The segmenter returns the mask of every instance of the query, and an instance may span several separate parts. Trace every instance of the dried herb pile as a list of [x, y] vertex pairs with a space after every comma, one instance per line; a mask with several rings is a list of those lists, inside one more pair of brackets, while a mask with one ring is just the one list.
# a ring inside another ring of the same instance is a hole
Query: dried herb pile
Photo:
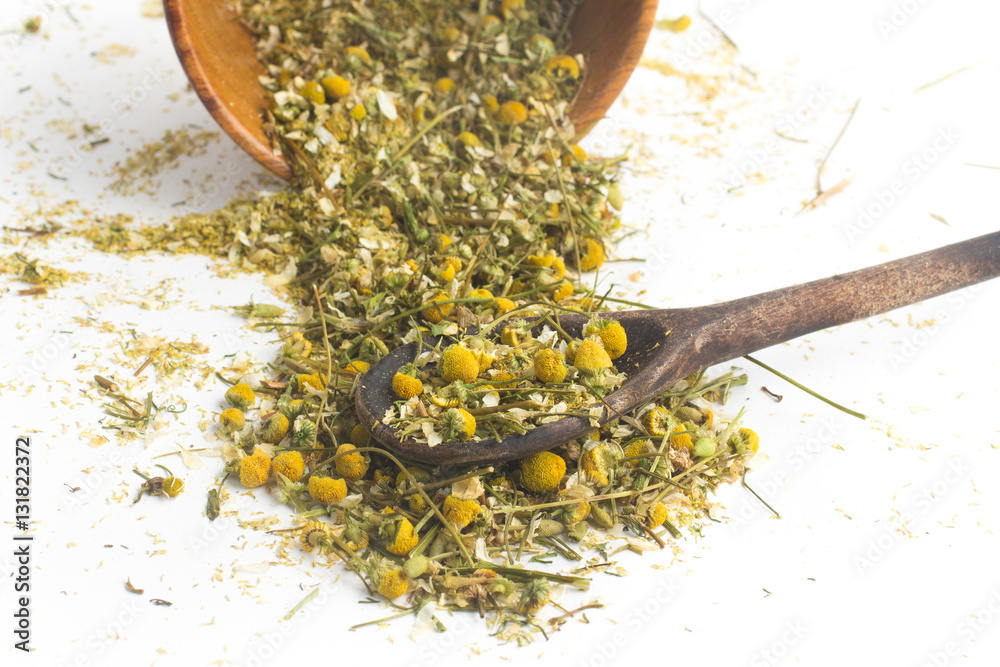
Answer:
[[[410, 612], [473, 610], [498, 622], [500, 636], [521, 643], [566, 621], [565, 613], [542, 621], [554, 584], [588, 587], [580, 573], [604, 567], [615, 552], [662, 547], [704, 519], [708, 494], [721, 482], [737, 480], [757, 446], [756, 434], [718, 413], [730, 388], [746, 378], [692, 376], [633, 413], [596, 429], [588, 438], [516, 462], [475, 469], [426, 466], [399, 459], [370, 439], [354, 413], [353, 395], [360, 375], [391, 349], [433, 333], [451, 340], [397, 376], [400, 402], [388, 421], [429, 442], [490, 437], [529, 428], [572, 410], [586, 411], [622, 380], [611, 365], [627, 343], [600, 314], [612, 300], [595, 292], [596, 276], [582, 276], [601, 269], [624, 202], [616, 181], [618, 159], [594, 158], [580, 148], [568, 112], [586, 64], [584, 55], [569, 53], [566, 9], [554, 0], [524, 1], [276, 0], [244, 3], [242, 20], [255, 32], [273, 103], [269, 112], [275, 147], [292, 164], [296, 178], [287, 190], [177, 221], [167, 229], [134, 229], [124, 224], [88, 231], [100, 249], [134, 250], [170, 242], [170, 249], [226, 255], [236, 265], [269, 271], [268, 284], [289, 289], [306, 309], [308, 321], [296, 330], [259, 303], [245, 312], [260, 326], [282, 332], [284, 343], [268, 377], [233, 377], [219, 421], [230, 484], [267, 490], [295, 509], [301, 521], [290, 530], [304, 550], [339, 558], [376, 592]], [[569, 311], [594, 314], [582, 340], [568, 340], [558, 331], [557, 314]], [[575, 575], [529, 569], [522, 562], [550, 563], [557, 556], [580, 562]], [[498, 337], [464, 335], [471, 325], [493, 330]], [[219, 490], [211, 490], [209, 517], [219, 513]]]

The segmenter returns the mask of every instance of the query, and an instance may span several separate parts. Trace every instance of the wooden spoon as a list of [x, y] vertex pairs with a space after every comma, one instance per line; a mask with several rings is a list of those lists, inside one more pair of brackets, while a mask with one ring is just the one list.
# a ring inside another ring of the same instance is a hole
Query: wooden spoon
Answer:
[[[1000, 231], [995, 233], [862, 270], [715, 305], [692, 308], [601, 313], [601, 317], [617, 320], [627, 332], [628, 349], [614, 364], [627, 378], [619, 389], [607, 396], [600, 422], [628, 412], [653, 399], [690, 373], [815, 331], [859, 320], [1000, 276]], [[566, 417], [519, 435], [431, 446], [411, 440], [399, 440], [398, 433], [380, 421], [396, 400], [391, 388], [392, 377], [400, 367], [413, 360], [417, 352], [416, 342], [397, 349], [372, 366], [362, 378], [355, 397], [358, 418], [378, 442], [409, 459], [434, 464], [470, 464], [517, 459], [573, 440], [595, 430], [586, 417]], [[588, 317], [569, 314], [560, 318], [562, 328], [577, 337]], [[439, 339], [431, 336], [424, 344], [435, 346]]]
[[[259, 84], [258, 77], [266, 72], [257, 57], [253, 39], [231, 8], [232, 0], [163, 0], [165, 14], [175, 49], [194, 90], [215, 120], [239, 145], [266, 168], [287, 181], [293, 174], [284, 158], [273, 153], [262, 115], [270, 94]], [[638, 62], [654, 21], [657, 0], [564, 0], [570, 22], [570, 53], [584, 53], [588, 59], [580, 90], [570, 110], [570, 116], [577, 130], [585, 133], [603, 116], [621, 91]]]

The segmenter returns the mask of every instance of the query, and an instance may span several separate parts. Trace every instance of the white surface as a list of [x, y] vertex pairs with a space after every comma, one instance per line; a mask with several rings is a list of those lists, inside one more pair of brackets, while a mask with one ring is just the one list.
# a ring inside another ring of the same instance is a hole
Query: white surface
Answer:
[[[216, 367], [239, 349], [263, 364], [276, 353], [272, 337], [252, 332], [225, 307], [275, 298], [257, 276], [218, 279], [206, 258], [146, 255], [129, 260], [94, 253], [82, 240], [60, 240], [45, 247], [21, 240], [21, 249], [63, 268], [87, 271], [90, 278], [37, 300], [12, 295], [22, 285], [4, 280], [0, 294], [2, 454], [0, 504], [11, 515], [14, 437], [33, 433], [34, 654], [12, 651], [9, 626], [2, 627], [14, 665], [287, 664], [307, 658], [370, 664], [465, 664], [540, 657], [570, 665], [641, 664], [640, 660], [717, 664], [993, 664], [1000, 649], [1000, 574], [996, 574], [999, 434], [997, 423], [997, 283], [761, 351], [760, 359], [877, 420], [866, 424], [844, 416], [745, 362], [750, 384], [736, 392], [728, 410], [748, 409], [747, 422], [761, 434], [764, 454], [747, 480], [784, 515], [779, 522], [738, 486], [720, 493], [730, 522], [708, 526], [702, 539], [684, 538], [678, 554], [619, 555], [629, 577], [596, 576], [591, 592], [564, 598], [569, 608], [597, 599], [609, 605], [530, 647], [499, 646], [473, 617], [444, 618], [451, 632], [410, 639], [411, 621], [349, 633], [345, 626], [391, 613], [379, 605], [359, 605], [360, 586], [338, 568], [279, 565], [274, 537], [228, 522], [207, 523], [200, 511], [220, 461], [189, 471], [173, 456], [167, 464], [187, 479], [187, 491], [174, 501], [129, 504], [141, 481], [129, 470], [177, 447], [205, 443], [197, 424], [217, 410], [223, 388], [211, 376], [199, 391], [190, 379], [155, 395], [190, 407], [151, 444], [87, 446], [102, 411], [89, 378], [96, 372], [132, 376], [113, 336], [73, 321], [75, 315], [186, 341], [194, 334], [211, 348], [204, 361]], [[719, 92], [706, 107], [696, 85], [640, 68], [608, 120], [588, 138], [590, 151], [605, 154], [632, 143], [625, 222], [639, 231], [620, 245], [618, 256], [646, 258], [646, 263], [612, 264], [611, 280], [654, 305], [700, 305], [854, 269], [996, 230], [996, 171], [963, 163], [1000, 165], [995, 86], [1000, 73], [993, 45], [1000, 6], [984, 3], [742, 1], [705, 3], [740, 47], [739, 59], [757, 78], [722, 58], [720, 38], [700, 19], [683, 36], [656, 31], [646, 54], [716, 75]], [[162, 221], [203, 192], [203, 206], [221, 205], [236, 189], [260, 183], [261, 171], [225, 138], [165, 177], [157, 197], [108, 195], [108, 168], [131, 149], [187, 124], [215, 128], [186, 85], [161, 21], [140, 17], [140, 2], [69, 3], [75, 24], [58, 4], [21, 1], [6, 9], [3, 26], [15, 26], [31, 14], [47, 14], [42, 35], [5, 45], [0, 55], [0, 164], [4, 165], [0, 219], [20, 227], [22, 212], [75, 197], [86, 207]], [[822, 175], [827, 188], [851, 175], [852, 185], [818, 209], [794, 215], [814, 194], [816, 169], [858, 97], [861, 107]], [[856, 221], [897, 178], [905, 192], [864, 230]], [[110, 141], [77, 159], [81, 123], [105, 123]], [[957, 137], [925, 172], [906, 161], [932, 148], [940, 132]], [[242, 519], [282, 511], [271, 503], [237, 495]], [[290, 622], [279, 620], [319, 581], [323, 595]], [[115, 42], [136, 51], [105, 65], [90, 54]], [[695, 12], [692, 4], [663, 2], [661, 16]], [[12, 585], [3, 585], [1, 616], [11, 625]], [[138, 396], [157, 384], [149, 370], [130, 389]], [[276, 563], [261, 573], [234, 572], [235, 564]], [[918, 93], [916, 88], [967, 65], [972, 68]], [[781, 121], [810, 100], [815, 108], [800, 121]], [[152, 294], [166, 309], [141, 309], [139, 300]], [[125, 577], [147, 592], [141, 597], [124, 591]], [[784, 132], [809, 143], [785, 141], [771, 130], [781, 123]], [[761, 393], [761, 384], [785, 397], [780, 405]], [[172, 600], [172, 607], [152, 606], [149, 596]]]

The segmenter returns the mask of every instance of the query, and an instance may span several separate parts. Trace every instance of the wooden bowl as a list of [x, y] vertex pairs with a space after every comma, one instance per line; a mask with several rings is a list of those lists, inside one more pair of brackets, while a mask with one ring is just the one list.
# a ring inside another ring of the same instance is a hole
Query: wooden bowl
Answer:
[[[230, 0], [164, 0], [164, 8], [173, 43], [182, 65], [195, 91], [212, 116], [229, 136], [263, 166], [287, 181], [292, 175], [290, 167], [283, 157], [274, 154], [265, 130], [262, 112], [268, 101], [268, 94], [257, 80], [265, 69], [257, 58], [251, 34], [234, 18]], [[658, 0], [567, 0], [567, 4], [582, 3], [574, 12], [570, 29], [572, 37], [570, 52], [587, 54], [588, 62], [580, 93], [570, 111], [571, 118], [578, 129], [585, 131], [602, 118], [622, 89], [638, 62], [653, 24]]]

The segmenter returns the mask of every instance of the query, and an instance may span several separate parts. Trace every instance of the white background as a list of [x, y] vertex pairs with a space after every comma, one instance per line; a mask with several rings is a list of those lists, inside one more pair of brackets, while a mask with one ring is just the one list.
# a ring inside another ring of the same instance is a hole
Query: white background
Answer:
[[[223, 519], [211, 525], [200, 513], [221, 460], [190, 471], [175, 457], [159, 459], [188, 481], [180, 498], [130, 503], [141, 481], [129, 470], [171, 450], [211, 445], [198, 426], [218, 411], [223, 386], [210, 377], [199, 389], [189, 377], [170, 387], [149, 371], [137, 380], [114, 335], [81, 325], [75, 316], [187, 342], [193, 333], [211, 349], [203, 361], [218, 367], [240, 349], [261, 365], [277, 353], [274, 336], [254, 333], [225, 307], [279, 299], [256, 275], [218, 278], [212, 261], [196, 256], [103, 256], [71, 237], [40, 244], [11, 233], [2, 253], [17, 250], [89, 276], [37, 300], [13, 295], [25, 285], [0, 277], [0, 390], [3, 540], [12, 538], [13, 439], [26, 432], [33, 436], [33, 655], [12, 650], [13, 582], [3, 583], [1, 632], [14, 664], [285, 664], [305, 659], [407, 665], [486, 663], [540, 657], [568, 665], [639, 664], [644, 660], [716, 664], [994, 664], [1000, 647], [997, 511], [1000, 507], [997, 367], [998, 285], [990, 284], [763, 351], [758, 357], [802, 382], [872, 417], [867, 424], [843, 415], [744, 361], [750, 384], [736, 392], [727, 410], [748, 409], [747, 423], [762, 435], [762, 453], [747, 480], [783, 514], [780, 522], [739, 486], [719, 494], [727, 520], [679, 542], [677, 551], [617, 556], [629, 577], [595, 576], [590, 593], [564, 595], [566, 608], [600, 600], [608, 606], [525, 648], [498, 645], [474, 616], [440, 617], [451, 631], [411, 637], [411, 619], [347, 633], [346, 626], [391, 614], [384, 606], [363, 603], [359, 584], [339, 568], [278, 558], [276, 538]], [[631, 145], [624, 223], [635, 232], [616, 251], [646, 262], [611, 263], [601, 280], [658, 307], [711, 303], [870, 265], [997, 230], [997, 170], [967, 164], [1000, 166], [995, 35], [1000, 6], [986, 2], [748, 0], [705, 3], [740, 48], [735, 55], [701, 17], [681, 36], [655, 29], [646, 56], [704, 76], [687, 80], [641, 67], [606, 121], [586, 140], [592, 154], [612, 155]], [[71, 198], [94, 210], [159, 222], [197, 202], [206, 209], [273, 182], [225, 137], [163, 177], [157, 195], [116, 196], [108, 192], [110, 166], [141, 145], [185, 126], [215, 127], [186, 85], [161, 19], [143, 18], [138, 1], [49, 3], [7, 0], [1, 25], [13, 28], [29, 15], [45, 14], [43, 33], [23, 41], [5, 34], [0, 58], [0, 216], [7, 227], [35, 224], [23, 215]], [[103, 412], [91, 376], [114, 373], [132, 392], [190, 406], [149, 444], [89, 446]], [[860, 97], [858, 113], [825, 168], [824, 188], [851, 177], [850, 186], [817, 209], [795, 215], [815, 194], [816, 169]], [[289, 514], [260, 495], [233, 497], [241, 520]], [[81, 153], [83, 123], [105, 126], [110, 142]], [[319, 599], [291, 621], [279, 621], [315, 584], [323, 584]], [[115, 43], [136, 51], [104, 62], [93, 54]], [[661, 17], [696, 12], [693, 3], [663, 2]], [[967, 66], [966, 71], [918, 92], [919, 87]], [[759, 391], [762, 384], [785, 397], [778, 404]], [[146, 592], [141, 597], [124, 590], [126, 577]], [[171, 600], [172, 607], [153, 606], [151, 596]], [[887, 199], [894, 180], [903, 194]]]

